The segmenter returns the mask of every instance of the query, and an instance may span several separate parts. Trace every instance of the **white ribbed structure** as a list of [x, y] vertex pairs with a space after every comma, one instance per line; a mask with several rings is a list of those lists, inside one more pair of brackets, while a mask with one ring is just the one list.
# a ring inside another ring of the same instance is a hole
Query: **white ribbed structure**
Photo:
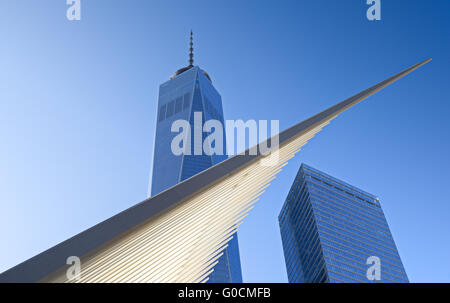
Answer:
[[[239, 167], [220, 180], [205, 187], [175, 206], [167, 210], [158, 216], [150, 219], [97, 249], [81, 260], [81, 279], [73, 282], [206, 282], [222, 252], [242, 221], [264, 190], [287, 163], [311, 138], [340, 113], [431, 60], [428, 59], [346, 100], [307, 120], [305, 126], [297, 129], [301, 123], [282, 133], [284, 137], [280, 145], [278, 162], [271, 166], [261, 164], [265, 157], [261, 156]], [[65, 272], [60, 272], [57, 277], [49, 277], [48, 282], [68, 282]]]
[[[230, 238], [259, 197], [281, 169], [301, 148], [305, 144], [329, 122], [327, 121], [280, 148], [278, 165], [263, 166], [260, 159], [181, 204], [155, 219], [137, 228], [109, 245], [87, 259], [82, 260], [81, 280], [73, 282], [206, 282], [213, 268]], [[66, 278], [64, 274], [52, 282], [66, 282]]]
[[[430, 61], [429, 58], [379, 83], [280, 133], [280, 145], [278, 162], [271, 166], [263, 166], [264, 156], [259, 156], [244, 158], [230, 158], [148, 200], [141, 203], [20, 264], [0, 275], [0, 282], [136, 282], [205, 282], [212, 271], [227, 244], [253, 205], [283, 167], [312, 137], [339, 114], [371, 95]], [[66, 277], [67, 264], [62, 264], [69, 256], [81, 254], [81, 276], [79, 280], [68, 281]]]

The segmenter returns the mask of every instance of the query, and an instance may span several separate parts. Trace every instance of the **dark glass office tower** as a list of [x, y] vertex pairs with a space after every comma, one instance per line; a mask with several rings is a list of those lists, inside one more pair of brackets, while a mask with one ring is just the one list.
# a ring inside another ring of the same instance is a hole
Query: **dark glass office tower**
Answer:
[[[221, 121], [224, 126], [222, 103], [220, 94], [216, 91], [208, 74], [197, 66], [193, 66], [192, 32], [191, 34], [190, 65], [179, 70], [166, 82], [161, 85], [159, 90], [158, 109], [151, 186], [150, 192], [153, 196], [190, 177], [226, 159], [226, 147], [224, 143], [224, 155], [206, 155], [200, 145], [201, 154], [194, 154], [196, 145], [201, 144], [208, 134], [203, 132], [203, 141], [199, 142], [194, 142], [194, 112], [201, 113], [202, 122], [213, 119]], [[228, 245], [210, 277], [208, 282], [233, 282], [238, 283], [242, 282], [242, 278], [237, 233]], [[191, 127], [191, 155], [183, 155], [177, 156], [172, 153], [171, 146], [172, 140], [179, 132], [171, 132], [172, 123], [180, 119], [188, 121]]]
[[[279, 221], [288, 278], [291, 283], [352, 282], [409, 282], [381, 207], [378, 198], [357, 188], [306, 165], [302, 164], [293, 184], [279, 216]], [[369, 280], [367, 275], [368, 269], [375, 263], [367, 262], [369, 257], [378, 257], [380, 262], [380, 280]]]

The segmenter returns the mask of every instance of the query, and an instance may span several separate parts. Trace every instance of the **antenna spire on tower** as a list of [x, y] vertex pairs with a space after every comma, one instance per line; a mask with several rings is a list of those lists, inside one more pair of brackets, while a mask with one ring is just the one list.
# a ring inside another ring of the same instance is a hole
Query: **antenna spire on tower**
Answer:
[[193, 33], [191, 29], [190, 36], [190, 47], [189, 51], [190, 49], [189, 58], [189, 66], [192, 67], [193, 65], [193, 61], [194, 63], [193, 58], [194, 57], [193, 50]]

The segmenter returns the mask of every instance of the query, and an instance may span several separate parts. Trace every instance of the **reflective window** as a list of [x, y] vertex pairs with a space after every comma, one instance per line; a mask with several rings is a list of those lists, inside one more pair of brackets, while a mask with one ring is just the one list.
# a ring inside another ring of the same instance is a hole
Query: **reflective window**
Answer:
[[172, 101], [168, 103], [167, 107], [166, 118], [167, 118], [173, 115], [174, 113], [174, 109], [175, 101]]
[[162, 121], [165, 119], [166, 111], [166, 105], [162, 105], [160, 108], [159, 113], [159, 119], [157, 120]]
[[177, 113], [181, 112], [183, 103], [183, 101], [182, 97], [178, 97], [180, 98], [177, 98], [175, 102], [176, 102], [175, 105], [175, 113]]
[[190, 93], [186, 93], [185, 95], [184, 93], [184, 102], [183, 109], [185, 109], [189, 108], [190, 104], [191, 93], [190, 95]]

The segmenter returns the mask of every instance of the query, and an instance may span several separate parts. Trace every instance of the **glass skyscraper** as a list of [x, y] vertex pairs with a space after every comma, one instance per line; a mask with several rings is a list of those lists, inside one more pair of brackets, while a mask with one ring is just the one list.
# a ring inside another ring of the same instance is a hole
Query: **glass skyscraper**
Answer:
[[[203, 133], [202, 142], [194, 142], [194, 112], [201, 113], [203, 123], [208, 120], [214, 119], [220, 121], [224, 125], [223, 113], [221, 96], [214, 87], [208, 74], [197, 66], [193, 66], [192, 32], [191, 34], [190, 65], [177, 71], [169, 80], [161, 85], [159, 91], [157, 120], [151, 186], [150, 192], [153, 196], [190, 177], [226, 159], [226, 148], [225, 143], [223, 155], [206, 155], [201, 146], [202, 154], [194, 154], [195, 147], [203, 142], [208, 133]], [[223, 253], [209, 278], [209, 282], [231, 282], [238, 283], [242, 282], [242, 277], [238, 244], [236, 233]], [[172, 123], [180, 119], [188, 121], [191, 127], [191, 154], [175, 156], [171, 149], [171, 142], [178, 132], [171, 132]]]
[[[409, 282], [378, 198], [357, 188], [306, 165], [302, 164], [279, 215], [279, 222], [289, 283], [317, 283], [328, 282], [332, 283], [347, 282]], [[378, 257], [380, 262], [380, 280], [369, 280], [367, 275], [368, 269], [374, 264], [367, 261], [371, 257]]]

